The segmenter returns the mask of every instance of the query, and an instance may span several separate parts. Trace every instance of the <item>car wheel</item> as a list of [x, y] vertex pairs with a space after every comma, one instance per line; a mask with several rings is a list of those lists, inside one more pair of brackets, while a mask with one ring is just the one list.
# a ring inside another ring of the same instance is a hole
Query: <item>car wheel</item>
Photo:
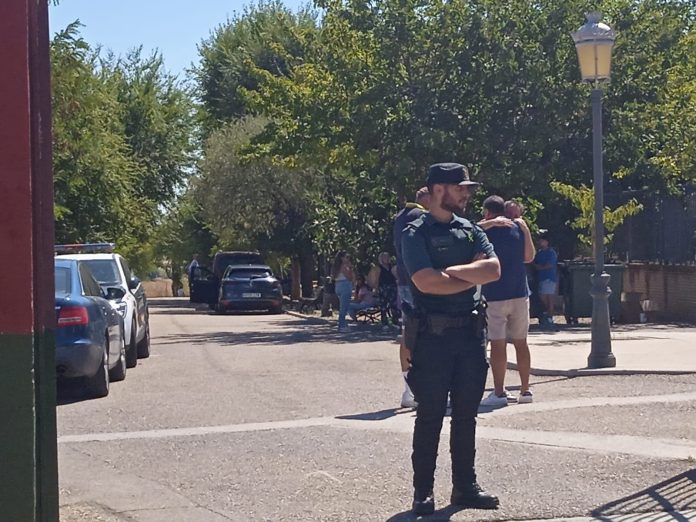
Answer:
[[137, 345], [137, 357], [142, 359], [149, 358], [150, 354], [150, 341], [149, 322], [147, 322], [145, 330], [145, 335], [141, 341]]
[[136, 340], [136, 324], [134, 320], [132, 323], [130, 339], [129, 343], [127, 347], [126, 356], [126, 363], [128, 368], [132, 368], [137, 366], [138, 350]]
[[93, 376], [88, 379], [87, 388], [91, 397], [95, 398], [106, 397], [109, 393], [109, 383], [108, 360], [108, 353], [109, 349], [108, 340], [107, 340], [104, 352], [102, 363], [94, 376]]
[[125, 379], [126, 375], [127, 366], [126, 361], [126, 348], [125, 339], [126, 338], [122, 337], [121, 346], [118, 363], [114, 368], [109, 371], [109, 377], [110, 381], [115, 382], [121, 381]]
[[270, 309], [270, 313], [273, 314], [279, 314], [283, 313], [283, 309], [282, 304], [281, 306], [273, 307]]

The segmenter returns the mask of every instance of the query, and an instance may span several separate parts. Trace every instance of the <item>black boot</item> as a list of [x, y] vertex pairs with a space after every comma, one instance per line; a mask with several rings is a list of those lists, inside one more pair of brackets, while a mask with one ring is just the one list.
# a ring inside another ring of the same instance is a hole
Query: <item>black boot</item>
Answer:
[[451, 503], [452, 505], [478, 509], [497, 509], [499, 505], [499, 501], [498, 497], [486, 493], [475, 481], [462, 488], [454, 487], [451, 496]]
[[424, 492], [419, 492], [417, 489], [414, 493], [414, 498], [412, 506], [412, 511], [415, 516], [423, 516], [433, 514], [435, 509], [434, 504], [434, 496], [432, 491]]

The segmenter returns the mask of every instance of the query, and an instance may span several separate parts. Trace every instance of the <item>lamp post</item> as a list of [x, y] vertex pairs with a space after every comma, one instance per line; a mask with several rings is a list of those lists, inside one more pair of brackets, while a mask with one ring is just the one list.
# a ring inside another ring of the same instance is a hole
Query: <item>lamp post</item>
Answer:
[[582, 79], [593, 84], [592, 96], [593, 144], [593, 167], [595, 208], [594, 215], [593, 251], [595, 260], [594, 273], [591, 277], [592, 286], [591, 293], [593, 299], [591, 341], [591, 350], [588, 360], [588, 368], [616, 367], [616, 360], [611, 349], [610, 319], [608, 299], [611, 291], [608, 285], [610, 277], [604, 270], [603, 170], [602, 151], [602, 91], [600, 83], [609, 79], [611, 70], [611, 54], [615, 39], [615, 33], [609, 26], [601, 22], [601, 14], [597, 12], [586, 13], [587, 22], [572, 35], [577, 50]]

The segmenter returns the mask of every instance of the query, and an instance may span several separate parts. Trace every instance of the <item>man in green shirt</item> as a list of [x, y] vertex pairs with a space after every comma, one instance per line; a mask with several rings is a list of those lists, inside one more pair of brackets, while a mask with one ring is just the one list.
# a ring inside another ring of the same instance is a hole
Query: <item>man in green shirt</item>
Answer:
[[411, 367], [407, 379], [418, 401], [413, 441], [414, 496], [413, 511], [415, 515], [427, 515], [434, 511], [433, 487], [438, 444], [449, 393], [451, 401], [452, 504], [471, 508], [496, 509], [499, 503], [497, 498], [482, 491], [477, 482], [474, 465], [476, 417], [485, 386], [488, 367], [486, 356], [485, 310], [476, 287], [500, 278], [500, 264], [484, 232], [476, 225], [455, 215], [464, 209], [477, 183], [470, 181], [466, 167], [455, 163], [440, 163], [429, 167], [427, 185], [431, 195], [429, 211], [408, 225], [402, 238], [402, 257], [409, 275], [414, 296], [415, 312], [407, 325], [412, 349]]

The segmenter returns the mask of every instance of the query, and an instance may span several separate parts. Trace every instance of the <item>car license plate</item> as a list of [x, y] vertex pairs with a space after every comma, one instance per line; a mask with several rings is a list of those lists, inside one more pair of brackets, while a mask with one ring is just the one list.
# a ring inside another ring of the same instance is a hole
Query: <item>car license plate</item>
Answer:
[[242, 293], [242, 297], [245, 298], [260, 298], [262, 294], [258, 293]]

